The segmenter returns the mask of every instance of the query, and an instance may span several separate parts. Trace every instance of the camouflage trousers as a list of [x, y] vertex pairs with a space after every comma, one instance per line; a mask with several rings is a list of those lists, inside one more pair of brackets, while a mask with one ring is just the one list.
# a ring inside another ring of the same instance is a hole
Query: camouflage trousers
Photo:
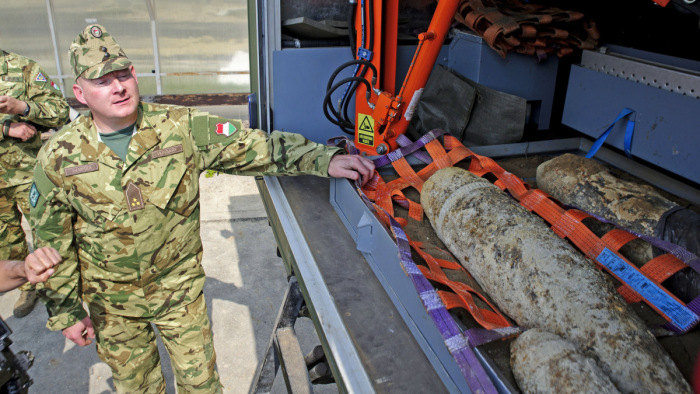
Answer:
[[21, 225], [22, 215], [28, 218], [30, 208], [29, 203], [29, 191], [32, 183], [20, 185], [0, 189], [0, 260], [22, 260], [27, 256], [28, 252], [26, 237]]
[[165, 393], [165, 384], [156, 342], [156, 335], [151, 324], [156, 326], [170, 356], [172, 368], [176, 379], [178, 393], [222, 393], [222, 387], [216, 367], [216, 359], [211, 328], [207, 312], [204, 295], [200, 295], [194, 302], [169, 311], [161, 316], [146, 319], [126, 317], [101, 312], [90, 308], [91, 317], [96, 335], [98, 355], [112, 370], [114, 384], [118, 392], [139, 393]]

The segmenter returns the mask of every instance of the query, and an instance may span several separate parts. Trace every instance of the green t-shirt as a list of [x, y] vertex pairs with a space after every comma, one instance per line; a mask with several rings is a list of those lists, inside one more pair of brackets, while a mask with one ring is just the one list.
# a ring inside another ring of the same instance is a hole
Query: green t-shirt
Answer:
[[130, 126], [120, 130], [107, 134], [99, 134], [101, 140], [125, 162], [129, 144], [134, 131], [135, 123]]

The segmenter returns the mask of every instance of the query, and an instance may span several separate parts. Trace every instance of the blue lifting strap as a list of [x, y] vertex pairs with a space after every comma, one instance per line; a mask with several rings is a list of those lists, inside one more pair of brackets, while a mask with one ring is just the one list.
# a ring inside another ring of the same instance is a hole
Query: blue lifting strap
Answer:
[[610, 125], [598, 138], [593, 144], [591, 148], [585, 157], [589, 158], [593, 157], [603, 144], [606, 139], [617, 122], [627, 117], [627, 122], [624, 141], [624, 150], [627, 156], [631, 158], [631, 146], [635, 123], [635, 111], [629, 108], [624, 108], [618, 115], [616, 119]]

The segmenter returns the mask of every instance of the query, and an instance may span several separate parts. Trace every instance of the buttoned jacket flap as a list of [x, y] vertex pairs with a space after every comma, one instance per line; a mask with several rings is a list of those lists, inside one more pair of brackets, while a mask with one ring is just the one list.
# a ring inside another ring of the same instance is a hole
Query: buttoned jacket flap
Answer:
[[189, 215], [196, 204], [198, 193], [198, 181], [192, 155], [186, 153], [182, 143], [157, 148], [150, 153], [146, 163], [139, 163], [132, 171], [145, 175], [150, 174], [149, 181], [139, 185], [144, 197], [150, 203], [162, 209], [168, 209], [185, 216]]
[[66, 167], [62, 169], [68, 196], [72, 205], [81, 217], [90, 222], [102, 225], [105, 219], [111, 221], [123, 210], [124, 200], [123, 193], [119, 185], [120, 177], [117, 170], [97, 162], [91, 162]]

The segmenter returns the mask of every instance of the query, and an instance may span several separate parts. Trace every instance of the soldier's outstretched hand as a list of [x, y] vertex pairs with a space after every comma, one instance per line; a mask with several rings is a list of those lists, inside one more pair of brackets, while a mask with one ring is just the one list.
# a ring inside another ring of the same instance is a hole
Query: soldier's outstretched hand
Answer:
[[63, 334], [66, 338], [70, 340], [79, 346], [86, 346], [92, 343], [91, 339], [95, 338], [94, 328], [90, 319], [89, 316], [81, 320], [81, 321], [70, 327], [63, 329]]
[[328, 170], [328, 174], [333, 177], [339, 178], [344, 177], [355, 181], [361, 178], [361, 185], [365, 185], [370, 180], [375, 168], [373, 161], [365, 157], [358, 155], [335, 155], [331, 160]]
[[38, 283], [47, 280], [55, 271], [54, 267], [62, 261], [60, 254], [54, 248], [48, 247], [43, 247], [36, 250], [27, 256], [25, 260], [25, 274], [28, 281], [32, 283]]

